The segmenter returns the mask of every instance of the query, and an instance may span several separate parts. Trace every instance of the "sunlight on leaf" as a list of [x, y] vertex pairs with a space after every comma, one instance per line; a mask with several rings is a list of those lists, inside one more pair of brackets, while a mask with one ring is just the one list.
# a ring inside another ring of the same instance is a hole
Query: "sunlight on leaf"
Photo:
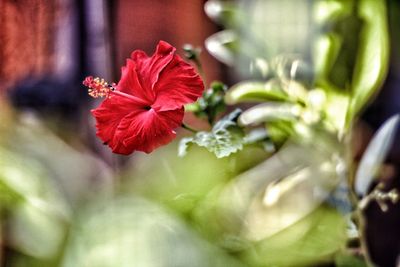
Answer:
[[65, 233], [65, 226], [71, 217], [69, 207], [60, 196], [60, 193], [53, 182], [47, 175], [41, 165], [29, 158], [25, 158], [4, 149], [0, 149], [0, 186], [4, 195], [0, 199], [7, 197], [10, 202], [2, 202], [1, 208], [9, 214], [8, 220], [9, 224], [8, 231], [8, 245], [20, 252], [38, 258], [51, 258], [57, 253]]
[[314, 16], [317, 23], [323, 23], [329, 20], [331, 20], [338, 16], [348, 15], [351, 11], [352, 5], [353, 5], [352, 1], [340, 1], [337, 0], [333, 1], [319, 1], [315, 2], [314, 7]]
[[388, 67], [389, 57], [389, 37], [387, 21], [386, 1], [382, 0], [359, 0], [359, 14], [364, 23], [360, 36], [360, 43], [358, 55], [355, 67], [354, 76], [351, 86], [352, 90], [352, 101], [349, 108], [349, 119], [351, 120], [363, 107], [366, 103], [382, 84], [386, 76]]
[[256, 266], [274, 266], [278, 267], [299, 266], [320, 266], [316, 263], [328, 262], [339, 249], [343, 247], [346, 241], [345, 228], [345, 224], [342, 216], [333, 209], [322, 206], [293, 225], [276, 234], [257, 243], [254, 248], [250, 249], [244, 254], [245, 258]]
[[[224, 213], [225, 221], [231, 221], [231, 231], [235, 231], [233, 225], [246, 239], [259, 240], [271, 236], [295, 223], [311, 212], [328, 198], [329, 194], [334, 190], [343, 174], [337, 167], [342, 161], [338, 155], [332, 156], [332, 146], [338, 143], [322, 136], [314, 136], [314, 144], [298, 144], [291, 141], [283, 147], [274, 155], [267, 160], [237, 177], [221, 191], [220, 198], [218, 202]], [[302, 203], [301, 207], [297, 203]]]
[[326, 119], [324, 122], [327, 127], [327, 129], [332, 130], [338, 132], [339, 136], [343, 134], [345, 131], [346, 118], [350, 100], [348, 95], [343, 93], [337, 93], [331, 90], [327, 96], [327, 101], [325, 110]]
[[256, 74], [256, 73], [260, 74], [261, 77], [266, 78], [270, 73], [271, 75], [271, 70], [269, 64], [265, 58], [257, 57], [250, 63], [250, 73], [252, 73]]
[[204, 10], [208, 17], [217, 23], [227, 25], [234, 25], [238, 17], [237, 13], [238, 9], [235, 3], [235, 2], [222, 1], [214, 0], [208, 0], [204, 5]]
[[235, 55], [230, 48], [237, 40], [237, 36], [235, 32], [230, 30], [226, 30], [214, 34], [209, 37], [205, 40], [205, 45], [209, 53], [215, 57], [215, 58], [229, 66], [233, 66], [234, 64]]
[[277, 80], [271, 80], [267, 82], [253, 81], [247, 81], [241, 82], [231, 87], [227, 93], [225, 97], [226, 103], [231, 105], [246, 101], [258, 101], [256, 102], [265, 101], [269, 101], [274, 100], [279, 101], [286, 100], [288, 97], [286, 93], [281, 89], [281, 86]]
[[11, 237], [11, 243], [19, 250], [29, 255], [40, 258], [52, 258], [58, 251], [65, 236], [66, 226], [67, 221], [57, 213], [49, 203], [37, 200], [39, 203], [32, 204], [33, 200], [30, 200], [31, 203], [27, 203], [16, 208], [10, 222], [12, 226], [9, 233]]
[[[328, 162], [323, 162], [318, 166], [311, 166], [300, 170], [278, 181], [271, 183], [266, 187], [264, 192], [254, 199], [249, 208], [246, 218], [246, 224], [244, 232], [247, 238], [258, 241], [264, 238], [271, 236], [295, 223], [306, 215], [311, 212], [326, 199], [337, 183], [337, 178], [334, 165]], [[301, 206], [296, 204], [301, 203]]]
[[269, 134], [266, 130], [265, 128], [257, 128], [252, 130], [248, 133], [246, 135], [244, 138], [244, 143], [247, 145], [253, 145], [261, 147], [268, 153], [272, 153], [275, 152], [275, 147], [271, 139]]
[[240, 125], [247, 126], [252, 125], [256, 125], [261, 123], [270, 121], [289, 120], [289, 121], [294, 120], [299, 116], [301, 112], [301, 108], [299, 105], [287, 103], [268, 102], [266, 103], [257, 105], [247, 110], [240, 116], [238, 121]]
[[361, 196], [363, 196], [367, 193], [371, 183], [376, 176], [378, 171], [385, 159], [393, 143], [399, 123], [400, 115], [395, 115], [390, 118], [379, 128], [377, 132], [372, 139], [366, 149], [358, 167], [355, 177], [355, 189], [357, 193]]

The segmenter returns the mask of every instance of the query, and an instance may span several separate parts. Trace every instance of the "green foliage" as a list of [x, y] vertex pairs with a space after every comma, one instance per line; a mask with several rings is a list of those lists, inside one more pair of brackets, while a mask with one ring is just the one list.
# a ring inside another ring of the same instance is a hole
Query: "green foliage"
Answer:
[[296, 267], [303, 266], [312, 266], [318, 263], [329, 262], [333, 256], [343, 245], [345, 241], [345, 224], [341, 215], [334, 210], [322, 206], [306, 217], [295, 224], [272, 236], [257, 243], [250, 249], [243, 254], [244, 258], [256, 266]]
[[244, 112], [239, 118], [239, 124], [243, 126], [255, 125], [266, 122], [277, 121], [294, 121], [300, 117], [301, 108], [299, 105], [288, 103], [283, 103], [265, 102], [267, 103], [260, 104], [249, 109]]
[[244, 138], [244, 143], [248, 146], [254, 145], [255, 146], [260, 147], [265, 151], [269, 153], [274, 152], [275, 148], [272, 142], [271, 143], [271, 138], [269, 133], [264, 130], [266, 129], [260, 128], [256, 128], [247, 133], [245, 137]]
[[[264, 8], [265, 2], [257, 1], [247, 6], [235, 5], [221, 1], [212, 1], [205, 10], [209, 16], [225, 25], [229, 29], [211, 36], [206, 43], [211, 53], [224, 62], [239, 69], [253, 69], [257, 62], [262, 62], [262, 77], [269, 80], [265, 82], [252, 81], [242, 82], [234, 86], [228, 91], [225, 99], [227, 103], [232, 104], [251, 101], [293, 101], [291, 83], [300, 79], [295, 72], [303, 65], [313, 66], [313, 74], [308, 76], [313, 77], [313, 81], [307, 83], [306, 88], [324, 90], [327, 99], [322, 112], [326, 115], [324, 123], [329, 131], [333, 130], [341, 135], [349, 130], [351, 123], [379, 88], [385, 78], [388, 65], [389, 41], [387, 19], [386, 2], [382, 0], [340, 1], [317, 1], [313, 2], [315, 10], [316, 32], [313, 37], [314, 43], [312, 47], [312, 63], [308, 58], [301, 62], [298, 60], [290, 61], [292, 49], [299, 49], [301, 45], [288, 48], [290, 51], [282, 51], [282, 55], [274, 50], [279, 51], [279, 39], [275, 40], [273, 35], [264, 36], [265, 32], [274, 33], [274, 30], [268, 31], [268, 22], [261, 16], [248, 16]], [[280, 84], [281, 88], [277, 87], [275, 82], [271, 87], [271, 73], [285, 82]], [[221, 14], [226, 10], [237, 10], [228, 14], [235, 14], [229, 17], [225, 17]], [[281, 66], [274, 64], [277, 58], [283, 58], [285, 64]], [[280, 8], [271, 3], [271, 7]], [[299, 0], [298, 7], [303, 6]], [[234, 43], [239, 44], [234, 46], [228, 45]], [[301, 53], [308, 54], [307, 50]]]
[[316, 4], [317, 13], [327, 14], [323, 17], [319, 17], [320, 29], [330, 27], [329, 31], [323, 30], [316, 40], [314, 52], [314, 57], [317, 76], [316, 81], [317, 85], [329, 93], [339, 94], [346, 94], [349, 103], [346, 107], [345, 120], [343, 127], [347, 130], [355, 117], [380, 87], [386, 75], [389, 57], [389, 41], [387, 21], [386, 0], [363, 0], [359, 1], [322, 1]]
[[55, 186], [49, 179], [45, 170], [35, 161], [4, 149], [0, 147], [0, 174], [1, 206], [2, 212], [6, 211], [7, 217], [1, 218], [1, 223], [8, 222], [10, 226], [8, 228], [8, 245], [18, 253], [27, 257], [27, 259], [31, 257], [44, 264], [43, 262], [53, 259], [57, 254], [65, 234], [65, 227], [69, 220], [68, 207], [59, 196], [59, 192]]
[[349, 254], [339, 253], [335, 258], [335, 266], [338, 267], [368, 267], [368, 265], [366, 262], [359, 258], [355, 256]]
[[227, 104], [236, 104], [240, 102], [249, 102], [271, 101], [281, 101], [288, 100], [288, 95], [282, 90], [280, 85], [273, 81], [266, 82], [256, 81], [245, 81], [237, 84], [231, 87], [225, 96], [225, 100]]
[[198, 64], [199, 61], [199, 56], [201, 52], [201, 50], [200, 48], [196, 48], [194, 47], [190, 44], [185, 44], [183, 47], [184, 52], [185, 52], [184, 56], [189, 60], [191, 60]]
[[242, 129], [238, 126], [236, 121], [238, 117], [241, 113], [241, 110], [237, 109], [220, 120], [215, 124], [210, 132], [200, 132], [196, 133], [193, 137], [189, 137], [182, 139], [179, 148], [179, 155], [183, 157], [186, 153], [189, 145], [192, 143], [205, 148], [209, 151], [215, 154], [217, 158], [221, 158], [229, 156], [231, 154], [243, 149], [244, 139], [244, 133]]
[[196, 103], [185, 105], [185, 110], [194, 113], [198, 117], [202, 118], [206, 118], [211, 126], [213, 124], [218, 114], [224, 111], [226, 107], [224, 100], [224, 96], [227, 89], [227, 86], [220, 82], [215, 81], [211, 85], [211, 87], [203, 92], [202, 97], [200, 97]]
[[236, 3], [230, 1], [226, 1], [210, 0], [205, 3], [204, 8], [205, 11], [208, 16], [217, 23], [232, 27], [239, 25], [242, 19], [243, 21], [240, 11]]
[[201, 203], [200, 208], [196, 208], [196, 220], [201, 222], [202, 227], [213, 233], [213, 237], [227, 249], [237, 251], [257, 241], [271, 237], [289, 227], [313, 212], [321, 203], [325, 201], [332, 189], [336, 187], [338, 180], [335, 163], [331, 161], [330, 149], [315, 145], [323, 142], [329, 147], [334, 146], [331, 140], [317, 136], [312, 140], [317, 144], [303, 145], [292, 143], [287, 144], [273, 156], [233, 178], [229, 182], [214, 188]]
[[367, 102], [376, 92], [382, 84], [386, 76], [388, 67], [389, 57], [389, 37], [387, 21], [386, 1], [382, 0], [360, 0], [358, 6], [358, 10], [360, 17], [364, 23], [360, 35], [360, 40], [354, 74], [351, 86], [352, 90], [351, 100], [349, 110], [349, 119], [356, 115], [364, 107]]
[[289, 136], [293, 136], [295, 135], [295, 131], [294, 127], [293, 122], [289, 121], [272, 121], [267, 124], [266, 127], [268, 130], [268, 132], [272, 141], [279, 146], [285, 142]]
[[188, 266], [199, 267], [209, 266], [214, 267], [224, 266], [243, 267], [240, 262], [217, 247], [198, 236], [187, 224], [178, 217], [164, 209], [160, 205], [138, 197], [119, 197], [110, 201], [104, 202], [95, 202], [83, 210], [71, 232], [71, 237], [68, 243], [64, 259], [61, 265], [63, 267], [74, 267], [78, 266], [93, 267], [126, 267], [130, 266], [151, 267], [155, 266], [176, 267], [184, 267]]

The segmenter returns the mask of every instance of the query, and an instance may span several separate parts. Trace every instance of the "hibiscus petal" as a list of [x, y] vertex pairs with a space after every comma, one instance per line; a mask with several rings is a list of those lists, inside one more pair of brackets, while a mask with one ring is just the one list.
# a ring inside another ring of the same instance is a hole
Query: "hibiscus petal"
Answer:
[[160, 41], [158, 45], [154, 54], [149, 58], [144, 51], [138, 50], [134, 51], [131, 55], [132, 60], [134, 61], [137, 66], [137, 72], [141, 86], [147, 90], [152, 90], [154, 86], [158, 79], [159, 75], [164, 68], [170, 63], [174, 56], [176, 49], [172, 46], [166, 42]]
[[174, 129], [180, 126], [182, 122], [184, 112], [183, 108], [176, 110], [161, 112], [157, 112], [153, 109], [147, 110], [143, 105], [139, 105], [129, 99], [119, 96], [112, 96], [111, 98], [104, 100], [102, 104], [96, 109], [92, 110], [92, 113], [96, 119], [97, 136], [106, 144], [111, 148], [114, 153], [122, 154], [126, 155], [130, 154], [136, 150], [150, 153], [155, 149], [172, 141], [176, 135]]
[[202, 80], [191, 65], [183, 61], [178, 55], [175, 55], [171, 61], [163, 70], [160, 74], [157, 82], [154, 87], [154, 89], [156, 96], [156, 100], [153, 106], [156, 110], [163, 111], [168, 110], [172, 110], [179, 108], [188, 103], [195, 102], [204, 90], [204, 85]]
[[132, 95], [136, 96], [144, 100], [150, 104], [154, 102], [154, 94], [152, 90], [142, 86], [139, 79], [137, 72], [138, 67], [134, 61], [130, 59], [127, 59], [126, 66], [122, 67], [121, 71], [122, 73], [121, 78], [117, 86], [117, 90]]
[[118, 96], [112, 96], [112, 97], [103, 101], [99, 107], [91, 111], [96, 120], [96, 126], [97, 130], [96, 135], [106, 144], [114, 151], [119, 151], [115, 153], [125, 154], [129, 154], [129, 152], [123, 153], [121, 151], [125, 149], [122, 145], [122, 142], [116, 138], [116, 132], [119, 125], [122, 119], [128, 115], [134, 112], [142, 111], [146, 111], [143, 106], [136, 103], [130, 99], [124, 97]]
[[174, 129], [180, 126], [182, 122], [184, 113], [183, 107], [177, 110], [158, 112], [153, 109], [137, 114], [131, 114], [123, 119], [120, 124], [117, 131], [122, 134], [117, 137], [123, 140], [123, 145], [133, 151], [136, 150], [148, 153], [152, 152], [155, 149], [172, 141], [176, 135]]

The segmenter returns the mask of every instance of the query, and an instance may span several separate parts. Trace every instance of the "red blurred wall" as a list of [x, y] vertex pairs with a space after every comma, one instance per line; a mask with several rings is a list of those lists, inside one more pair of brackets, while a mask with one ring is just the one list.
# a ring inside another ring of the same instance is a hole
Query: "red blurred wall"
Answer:
[[[128, 1], [120, 0], [115, 3], [114, 9], [112, 34], [115, 39], [115, 65], [117, 69], [125, 63], [125, 59], [130, 56], [131, 52], [136, 49], [144, 50], [147, 54], [152, 54], [159, 40], [163, 40], [170, 43], [178, 49], [178, 53], [182, 55], [182, 47], [186, 42], [203, 48], [202, 58], [202, 62], [208, 82], [220, 78], [221, 72], [219, 63], [207, 53], [203, 47], [205, 38], [209, 36], [217, 30], [215, 25], [207, 18], [203, 10], [204, 0], [140, 0]], [[120, 74], [119, 69], [115, 75], [118, 79]]]
[[45, 72], [51, 68], [51, 63], [53, 52], [53, 46], [55, 10], [56, 0], [0, 0], [0, 92], [14, 85], [20, 79], [29, 75], [33, 75]]

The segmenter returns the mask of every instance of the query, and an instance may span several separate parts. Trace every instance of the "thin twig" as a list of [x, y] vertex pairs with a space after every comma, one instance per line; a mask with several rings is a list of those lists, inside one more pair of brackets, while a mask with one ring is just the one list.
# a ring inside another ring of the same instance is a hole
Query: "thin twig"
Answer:
[[181, 127], [193, 133], [197, 133], [198, 131], [192, 128], [184, 123], [183, 122], [181, 126], [183, 126]]

